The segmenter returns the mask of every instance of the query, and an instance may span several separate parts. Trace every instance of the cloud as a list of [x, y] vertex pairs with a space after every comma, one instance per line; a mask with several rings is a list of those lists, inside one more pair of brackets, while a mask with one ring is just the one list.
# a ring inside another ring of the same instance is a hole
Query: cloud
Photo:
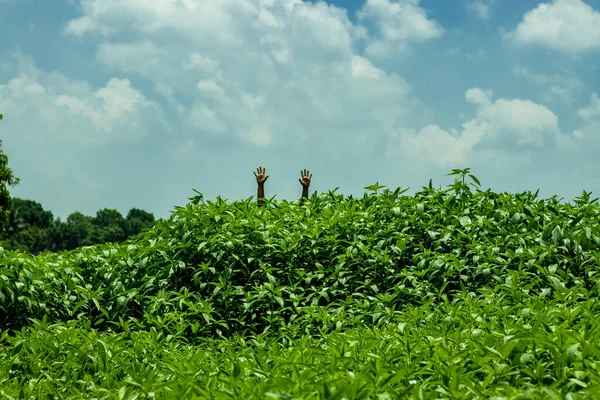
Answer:
[[[181, 114], [178, 141], [194, 140], [200, 149], [210, 141], [211, 146], [241, 146], [245, 143], [260, 148], [270, 147], [309, 146], [310, 141], [319, 140], [324, 154], [353, 154], [358, 142], [374, 151], [382, 145], [386, 131], [408, 119], [420, 103], [410, 94], [411, 86], [400, 77], [375, 67], [370, 60], [355, 52], [355, 40], [364, 36], [364, 28], [351, 23], [344, 10], [323, 2], [311, 3], [294, 0], [245, 0], [210, 2], [170, 2], [134, 0], [126, 3], [115, 0], [84, 0], [80, 3], [83, 15], [73, 20], [90, 19], [85, 35], [102, 35], [95, 57], [116, 73], [147, 78], [154, 83], [155, 91], [166, 100], [166, 104]], [[415, 1], [402, 1], [410, 15], [400, 15], [412, 28], [390, 39], [408, 41], [425, 39], [428, 35], [412, 17], [424, 15]], [[371, 1], [365, 5], [366, 13], [393, 3]], [[82, 31], [72, 32], [67, 24], [66, 32], [77, 36]], [[111, 32], [104, 38], [103, 32]]]
[[360, 56], [353, 56], [351, 62], [351, 67], [352, 77], [358, 79], [364, 78], [371, 79], [378, 79], [383, 76], [382, 71], [374, 67], [369, 60]]
[[[600, 141], [600, 135], [597, 133], [600, 132], [600, 100], [595, 92], [590, 96], [590, 104], [577, 110], [577, 115], [582, 121], [582, 125], [573, 131], [572, 135], [580, 140], [583, 140], [586, 144], [588, 149], [596, 149]], [[590, 147], [590, 142], [594, 142], [596, 147]]]
[[485, 21], [489, 20], [490, 14], [490, 9], [493, 3], [493, 0], [468, 0], [465, 5], [466, 10], [471, 13], [475, 15], [479, 18]]
[[528, 100], [516, 99], [498, 99], [492, 101], [492, 92], [482, 90], [478, 88], [473, 88], [466, 91], [465, 96], [466, 100], [477, 106], [477, 119], [491, 124], [494, 128], [494, 136], [504, 135], [508, 137], [512, 137], [517, 145], [529, 145], [542, 146], [555, 139], [559, 132], [557, 116], [546, 107]]
[[[411, 44], [433, 39], [443, 34], [443, 28], [427, 16], [417, 0], [368, 0], [357, 13], [360, 23], [371, 23], [364, 57], [356, 53], [355, 41], [363, 32], [350, 22], [345, 12], [331, 5], [288, 0], [240, 0], [238, 9], [228, 1], [210, 3], [168, 4], [158, 13], [155, 2], [149, 2], [124, 12], [117, 12], [122, 2], [86, 0], [84, 9], [96, 28], [88, 33], [115, 32], [99, 46], [97, 55], [99, 60], [119, 72], [137, 74], [151, 79], [171, 106], [181, 108], [181, 135], [176, 139], [190, 148], [204, 149], [208, 146], [240, 146], [244, 143], [259, 148], [301, 151], [319, 141], [318, 153], [322, 156], [351, 161], [386, 153], [390, 160], [398, 156], [430, 162], [441, 167], [453, 166], [469, 160], [478, 149], [500, 143], [514, 147], [555, 145], [559, 140], [558, 117], [545, 106], [523, 99], [494, 99], [491, 91], [475, 88], [465, 91], [465, 98], [475, 106], [475, 117], [463, 124], [460, 130], [445, 130], [434, 124], [416, 125], [415, 111], [422, 106], [411, 94], [411, 86], [404, 79], [374, 66], [371, 59], [381, 56], [375, 49], [400, 50]], [[206, 27], [197, 21], [210, 20], [211, 30], [228, 31], [218, 35], [213, 31], [211, 40], [205, 40]], [[143, 41], [124, 38], [144, 36]], [[143, 61], [157, 59], [157, 63]]]
[[[127, 43], [101, 43], [98, 48], [96, 56], [99, 60], [105, 64], [125, 72], [138, 71], [142, 70], [142, 75], [148, 76], [153, 66], [160, 65], [163, 59], [168, 54], [149, 40], [143, 41], [139, 41]], [[130, 59], [144, 59], [143, 65], [135, 66], [128, 65], [126, 61]]]
[[567, 138], [559, 134], [558, 119], [554, 113], [544, 106], [527, 100], [515, 99], [493, 99], [493, 91], [471, 88], [465, 91], [465, 99], [476, 107], [475, 118], [463, 124], [460, 131], [453, 129], [445, 130], [436, 125], [429, 125], [419, 130], [411, 130], [403, 129], [392, 134], [393, 144], [386, 153], [388, 157], [400, 157], [414, 162], [431, 164], [445, 168], [454, 168], [472, 163], [478, 156], [484, 155], [495, 162], [500, 160], [499, 156], [509, 156], [516, 147], [523, 146], [572, 145]]
[[566, 53], [575, 53], [600, 49], [600, 13], [581, 0], [554, 0], [549, 3], [541, 3], [535, 8], [524, 14], [523, 18], [515, 30], [509, 33], [508, 37], [517, 44], [542, 46]]
[[66, 142], [70, 144], [89, 145], [103, 145], [116, 142], [127, 142], [144, 136], [143, 126], [160, 120], [157, 106], [132, 86], [128, 79], [111, 78], [103, 87], [95, 89], [85, 82], [71, 80], [56, 72], [50, 73], [37, 69], [30, 58], [19, 54], [15, 56], [24, 64], [17, 76], [4, 84], [0, 84], [0, 107], [13, 120], [25, 120], [38, 123], [37, 129], [23, 132], [24, 136], [29, 137], [35, 140]]
[[209, 80], [200, 80], [197, 85], [197, 88], [202, 92], [208, 95], [216, 98], [220, 100], [226, 100], [225, 91], [218, 84], [213, 81]]
[[376, 58], [385, 58], [396, 53], [404, 51], [411, 43], [420, 43], [443, 36], [444, 30], [439, 23], [428, 18], [424, 9], [419, 6], [420, 0], [367, 0], [357, 13], [359, 21], [373, 23], [376, 27], [376, 33], [367, 44], [365, 52], [368, 56]]
[[571, 104], [574, 102], [574, 92], [584, 86], [583, 85], [580, 79], [573, 75], [569, 76], [565, 76], [556, 74], [549, 74], [534, 72], [527, 68], [518, 65], [513, 67], [513, 74], [516, 76], [520, 76], [546, 89], [543, 94], [543, 99], [547, 101], [557, 100]]
[[579, 117], [583, 118], [586, 121], [591, 121], [595, 119], [600, 119], [600, 101], [596, 93], [593, 93], [590, 100], [590, 106], [579, 109], [577, 113]]
[[397, 146], [388, 149], [386, 156], [390, 157], [398, 156], [423, 164], [433, 164], [440, 167], [447, 168], [452, 168], [467, 163], [471, 152], [474, 146], [487, 132], [491, 127], [487, 125], [478, 123], [473, 121], [464, 125], [462, 134], [460, 136], [455, 130], [447, 131], [435, 125], [428, 125], [418, 131], [410, 130], [402, 130], [397, 136]]
[[487, 105], [491, 104], [491, 100], [493, 93], [491, 90], [484, 90], [477, 88], [471, 88], [473, 89], [468, 89], [465, 93], [466, 100], [472, 103], [480, 105]]

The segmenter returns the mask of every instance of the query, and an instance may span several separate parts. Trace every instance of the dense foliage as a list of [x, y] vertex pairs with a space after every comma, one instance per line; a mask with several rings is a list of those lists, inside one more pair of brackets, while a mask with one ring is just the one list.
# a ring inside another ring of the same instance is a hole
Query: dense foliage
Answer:
[[0, 394], [15, 398], [54, 396], [61, 398], [305, 398], [310, 399], [409, 398], [596, 398], [600, 393], [598, 270], [600, 263], [600, 206], [585, 192], [572, 204], [560, 202], [558, 198], [540, 199], [533, 193], [510, 194], [479, 190], [477, 178], [455, 169], [456, 180], [446, 191], [428, 186], [412, 197], [373, 184], [362, 198], [345, 197], [334, 192], [312, 195], [306, 203], [269, 201], [260, 210], [252, 199], [230, 203], [218, 198], [214, 203], [196, 195], [185, 207], [178, 207], [168, 221], [160, 221], [151, 229], [122, 244], [107, 244], [35, 257], [7, 250], [0, 255]]
[[46, 251], [56, 252], [64, 250], [71, 250], [83, 246], [87, 246], [109, 242], [121, 242], [138, 234], [145, 229], [152, 227], [155, 222], [153, 214], [134, 208], [130, 210], [125, 218], [116, 210], [106, 208], [98, 211], [95, 217], [88, 216], [78, 212], [71, 213], [63, 223], [59, 217], [55, 220], [51, 212], [44, 209], [40, 203], [34, 201], [17, 198], [13, 198], [6, 230], [0, 243], [5, 249], [20, 250], [36, 255]]
[[[8, 221], [9, 215], [13, 205], [8, 187], [17, 185], [19, 183], [20, 179], [15, 176], [12, 170], [8, 165], [8, 157], [2, 150], [2, 142], [0, 139], [0, 232], [6, 229], [6, 225]], [[2, 114], [0, 114], [0, 121], [2, 118]]]

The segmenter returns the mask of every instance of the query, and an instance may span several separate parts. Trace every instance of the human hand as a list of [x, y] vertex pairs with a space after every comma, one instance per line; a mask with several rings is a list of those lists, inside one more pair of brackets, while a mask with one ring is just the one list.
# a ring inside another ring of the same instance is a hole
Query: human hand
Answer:
[[[256, 172], [253, 171], [257, 181], [257, 184], [261, 185], [264, 184], [269, 176], [270, 175], [265, 175], [265, 168], [259, 167]], [[258, 175], [257, 173], [258, 171]]]
[[311, 173], [309, 177], [309, 171], [305, 169], [304, 170], [303, 172], [301, 169], [301, 180], [299, 177], [299, 182], [301, 183], [303, 187], [307, 188], [309, 187], [312, 176], [312, 174]]

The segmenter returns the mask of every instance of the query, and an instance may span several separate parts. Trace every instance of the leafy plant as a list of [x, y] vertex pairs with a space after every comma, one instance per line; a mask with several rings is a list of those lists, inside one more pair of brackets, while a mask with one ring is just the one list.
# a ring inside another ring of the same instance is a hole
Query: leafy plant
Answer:
[[331, 191], [313, 195], [304, 203], [267, 200], [260, 209], [251, 198], [242, 201], [206, 200], [199, 191], [185, 206], [177, 206], [168, 220], [158, 220], [152, 228], [123, 243], [98, 245], [34, 257], [21, 252], [0, 250], [0, 391], [7, 398], [41, 397], [82, 398], [428, 398], [459, 399], [484, 398], [595, 398], [599, 395], [600, 373], [598, 275], [600, 264], [600, 207], [587, 191], [571, 205], [556, 198], [538, 199], [536, 193], [495, 193], [483, 189], [468, 168], [450, 172], [455, 179], [448, 189], [435, 189], [431, 183], [413, 196], [375, 184], [365, 188], [371, 192], [358, 199]]

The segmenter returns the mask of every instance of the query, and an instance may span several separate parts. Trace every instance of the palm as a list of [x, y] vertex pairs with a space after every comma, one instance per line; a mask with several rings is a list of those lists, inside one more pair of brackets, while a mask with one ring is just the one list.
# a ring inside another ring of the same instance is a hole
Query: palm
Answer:
[[311, 181], [312, 175], [313, 174], [310, 174], [308, 170], [304, 169], [304, 171], [301, 171], [301, 179], [299, 179], [299, 180], [303, 187], [309, 187]]
[[259, 167], [256, 172], [253, 172], [256, 178], [258, 184], [262, 184], [266, 181], [269, 176], [264, 174], [266, 172], [265, 168]]

